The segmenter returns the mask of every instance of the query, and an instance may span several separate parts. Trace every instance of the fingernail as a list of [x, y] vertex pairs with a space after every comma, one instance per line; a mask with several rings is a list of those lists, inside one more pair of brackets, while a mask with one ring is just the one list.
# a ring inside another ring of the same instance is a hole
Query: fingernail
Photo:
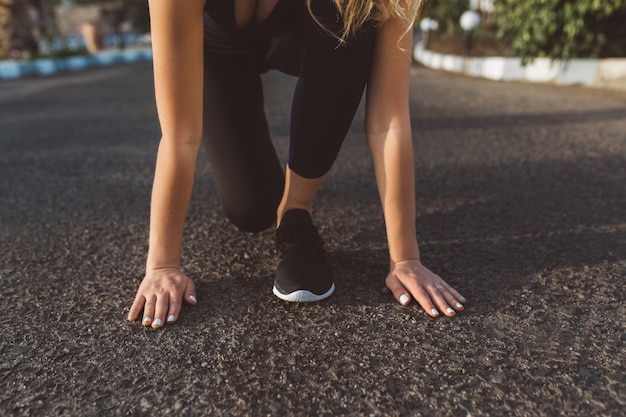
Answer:
[[434, 315], [438, 315], [440, 314], [438, 310], [435, 308], [434, 307], [431, 311], [431, 314]]
[[190, 301], [191, 299], [194, 303], [197, 302], [196, 296], [194, 295], [190, 295], [189, 297]]
[[462, 302], [466, 302], [467, 301], [465, 297], [462, 296], [460, 297]]
[[143, 321], [146, 322], [150, 322], [152, 320], [151, 317], [148, 316], [144, 318]]
[[156, 326], [160, 326], [162, 323], [161, 319], [157, 319], [152, 323]]
[[403, 304], [403, 305], [408, 303], [410, 299], [410, 297], [406, 294], [402, 294], [399, 299], [400, 303]]
[[173, 322], [175, 320], [175, 316], [172, 314], [173, 315], [169, 315], [167, 319], [168, 322]]
[[457, 308], [463, 308], [464, 306], [460, 303], [457, 302], [456, 305]]
[[449, 307], [446, 309], [447, 314], [448, 313], [455, 313], [455, 310]]

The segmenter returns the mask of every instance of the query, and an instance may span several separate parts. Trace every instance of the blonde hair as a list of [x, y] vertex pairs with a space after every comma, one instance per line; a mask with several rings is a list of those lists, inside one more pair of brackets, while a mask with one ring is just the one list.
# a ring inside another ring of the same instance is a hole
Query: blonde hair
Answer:
[[409, 31], [422, 14], [428, 4], [428, 0], [333, 0], [338, 12], [342, 19], [343, 27], [339, 34], [328, 29], [316, 18], [311, 5], [314, 0], [306, 0], [307, 7], [314, 20], [324, 29], [338, 39], [343, 44], [350, 36], [355, 34], [367, 21], [371, 20], [378, 24], [382, 23], [387, 20], [394, 17], [406, 24], [407, 31]]

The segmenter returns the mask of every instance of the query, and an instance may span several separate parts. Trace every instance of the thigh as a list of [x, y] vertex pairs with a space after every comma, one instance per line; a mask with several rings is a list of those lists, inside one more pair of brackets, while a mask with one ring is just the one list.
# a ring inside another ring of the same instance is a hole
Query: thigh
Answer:
[[300, 175], [309, 178], [320, 177], [328, 171], [336, 158], [362, 97], [369, 75], [374, 43], [375, 28], [369, 24], [354, 38], [350, 39], [346, 45], [338, 46], [338, 41], [322, 31], [315, 23], [311, 22], [304, 32], [301, 76], [297, 84], [292, 107], [292, 122], [289, 163], [291, 168]]
[[282, 196], [284, 177], [281, 165], [271, 141], [264, 110], [262, 84], [257, 70], [244, 57], [234, 56], [215, 56], [208, 53], [205, 58], [203, 125], [203, 139], [220, 199], [229, 218], [241, 229], [251, 231], [259, 231], [272, 225], [275, 221], [276, 209]]

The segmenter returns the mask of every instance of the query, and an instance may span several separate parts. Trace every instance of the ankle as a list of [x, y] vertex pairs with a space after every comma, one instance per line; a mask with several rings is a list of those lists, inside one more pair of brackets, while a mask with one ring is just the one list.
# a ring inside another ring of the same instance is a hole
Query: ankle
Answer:
[[277, 215], [276, 228], [278, 228], [286, 212], [297, 209], [306, 210], [311, 216], [312, 212], [312, 207], [310, 206], [294, 204], [289, 204], [291, 205], [286, 205], [283, 207], [279, 207], [277, 211]]

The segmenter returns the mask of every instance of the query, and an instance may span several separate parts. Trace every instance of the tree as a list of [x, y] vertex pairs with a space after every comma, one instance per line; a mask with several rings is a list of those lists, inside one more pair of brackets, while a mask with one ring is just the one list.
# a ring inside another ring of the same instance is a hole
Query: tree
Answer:
[[[29, 50], [31, 56], [37, 55], [38, 41], [42, 38], [50, 38], [58, 34], [57, 19], [54, 10], [60, 6], [68, 7], [91, 4], [100, 6], [103, 20], [114, 30], [120, 33], [124, 24], [129, 23], [136, 31], [144, 33], [149, 31], [149, 17], [147, 0], [0, 0], [0, 55], [6, 55], [13, 49], [22, 50]], [[37, 15], [36, 19], [30, 18], [32, 14]]]
[[546, 57], [554, 59], [585, 58], [591, 57], [596, 58], [623, 56], [626, 52], [626, 0], [495, 0], [497, 24], [500, 28], [500, 35], [508, 34], [513, 37], [513, 50], [526, 61], [536, 57]]
[[104, 8], [107, 10], [108, 14], [107, 18], [111, 20], [114, 25], [118, 25], [123, 21], [128, 21], [136, 29], [141, 32], [145, 32], [149, 31], [149, 19], [148, 4], [147, 0], [111, 0], [107, 2], [100, 0], [73, 0], [73, 3], [77, 5], [96, 4], [109, 4]]
[[33, 1], [27, 0], [0, 0], [0, 17], [2, 17], [0, 31], [0, 52], [5, 53], [15, 48], [29, 52], [31, 56], [38, 54], [38, 47], [37, 38], [40, 32], [40, 28], [36, 26], [35, 22], [32, 17], [31, 12], [39, 13], [39, 11], [35, 6]]
[[459, 24], [459, 20], [462, 13], [469, 9], [469, 0], [430, 0], [430, 3], [424, 13], [424, 17], [428, 17], [437, 21], [442, 29], [448, 36], [452, 36], [462, 32]]

